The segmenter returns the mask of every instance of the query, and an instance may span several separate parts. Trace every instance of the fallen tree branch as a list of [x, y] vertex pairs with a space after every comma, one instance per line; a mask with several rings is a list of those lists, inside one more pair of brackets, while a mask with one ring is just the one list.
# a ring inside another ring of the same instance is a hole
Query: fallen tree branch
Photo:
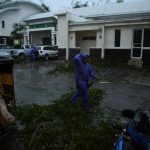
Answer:
[[32, 146], [32, 144], [37, 134], [41, 128], [50, 123], [51, 122], [43, 122], [45, 123], [40, 123], [37, 127], [33, 134], [32, 133], [32, 137], [28, 146], [28, 149], [26, 150], [30, 150]]

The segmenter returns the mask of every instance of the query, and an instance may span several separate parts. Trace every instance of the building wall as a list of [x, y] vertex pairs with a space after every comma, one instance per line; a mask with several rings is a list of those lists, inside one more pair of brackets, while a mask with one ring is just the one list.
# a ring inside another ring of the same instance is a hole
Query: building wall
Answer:
[[125, 28], [121, 28], [121, 48], [124, 49], [131, 49], [132, 48], [132, 44], [133, 34], [132, 27], [123, 27]]
[[51, 38], [51, 32], [49, 31], [39, 31], [37, 32], [31, 32], [32, 38], [32, 44], [38, 45], [42, 45], [43, 44], [42, 40], [43, 42], [43, 38]]
[[[76, 46], [79, 47], [80, 47], [81, 43], [83, 48], [84, 46], [85, 48], [84, 43], [81, 42], [84, 35], [89, 35], [93, 36], [93, 33], [96, 34], [96, 43], [95, 45], [95, 41], [91, 41], [87, 42], [88, 46], [86, 47], [90, 47], [101, 48], [103, 47], [103, 38], [104, 38], [104, 48], [108, 49], [113, 48], [117, 48], [114, 45], [115, 33], [115, 29], [120, 29], [121, 31], [121, 39], [120, 48], [125, 49], [131, 49], [132, 39], [132, 27], [124, 27], [120, 26], [114, 27], [105, 27], [104, 32], [104, 37], [103, 37], [102, 32], [102, 25], [90, 25], [78, 26], [78, 24], [75, 28], [75, 26], [70, 27], [69, 29], [77, 34], [76, 37]], [[69, 47], [73, 47], [74, 43], [73, 42], [75, 41], [69, 39]], [[80, 33], [82, 34], [79, 34], [79, 31], [84, 31]], [[74, 31], [75, 30], [77, 31]], [[89, 32], [90, 31], [92, 32]]]
[[[73, 39], [69, 38], [69, 48], [81, 47], [81, 51], [85, 51], [89, 53], [89, 49], [95, 47], [93, 48], [97, 48], [102, 47], [102, 39], [98, 39], [98, 38], [102, 33], [102, 26], [99, 24], [81, 24], [77, 25], [70, 25], [69, 28], [69, 36], [71, 37], [76, 36], [75, 37], [75, 39]], [[89, 36], [94, 36], [97, 38], [94, 40], [83, 40], [83, 37], [87, 37], [85, 36], [91, 37]], [[72, 33], [74, 33], [74, 35], [72, 36]]]
[[68, 48], [68, 19], [66, 15], [67, 14], [59, 16], [58, 17], [58, 29], [57, 36], [58, 34], [57, 38], [58, 44], [60, 48]]
[[69, 27], [69, 31], [88, 31], [91, 30], [89, 31], [94, 30], [98, 30], [102, 28], [103, 27], [99, 24], [79, 24], [75, 25], [70, 25]]
[[31, 36], [32, 34], [32, 38], [29, 39], [29, 43], [26, 41], [28, 40], [24, 40], [25, 43], [31, 44], [40, 44], [40, 46], [43, 42], [42, 41], [43, 38], [47, 38], [49, 37], [51, 41], [52, 42], [48, 42], [54, 45], [58, 44], [55, 42], [57, 42], [55, 38], [56, 34], [56, 22], [57, 24], [56, 20], [49, 18], [43, 18], [45, 19], [41, 18], [43, 19], [26, 20], [25, 22], [27, 23], [27, 28], [26, 33], [23, 34], [27, 36], [28, 38], [30, 33]]
[[19, 16], [20, 18], [18, 19], [23, 21], [26, 17], [36, 14], [41, 13], [45, 12], [44, 11], [42, 8], [38, 7], [35, 6], [30, 4], [31, 3], [27, 3], [23, 2], [25, 3], [19, 3], [18, 7], [20, 8], [20, 12]]
[[[5, 23], [5, 28], [1, 28], [1, 27], [0, 25], [1, 30], [0, 28], [1, 32], [1, 36], [10, 36], [12, 31], [14, 30], [14, 23], [19, 20], [18, 17], [19, 10], [9, 10], [11, 11], [7, 11], [1, 14], [0, 15], [1, 15], [0, 20], [0, 22], [4, 21]], [[11, 18], [13, 19], [10, 19]]]
[[76, 44], [76, 33], [74, 32], [70, 32], [69, 35], [69, 48], [73, 48], [77, 47]]
[[70, 16], [67, 12], [67, 14], [59, 15], [58, 18], [57, 25], [58, 29], [57, 34], [57, 41], [59, 49], [64, 51], [65, 48], [66, 52], [66, 60], [69, 60], [69, 43], [68, 39], [69, 37], [68, 33], [69, 35], [68, 31], [69, 33], [68, 28], [68, 21]]
[[[113, 27], [113, 26], [111, 27], [105, 27], [105, 31], [104, 46], [104, 59], [108, 61], [115, 62], [121, 62], [126, 63], [130, 60], [131, 56], [132, 40], [133, 36], [131, 35], [133, 34], [132, 30], [132, 26], [117, 26]], [[120, 45], [119, 47], [115, 47], [115, 30], [119, 30], [121, 31], [120, 40]]]
[[[49, 23], [53, 24], [53, 25], [49, 27], [54, 27], [54, 23], [55, 23], [57, 22], [52, 19], [48, 18], [42, 19], [44, 18], [40, 19], [30, 20], [24, 21], [28, 23], [28, 25], [35, 25], [40, 24]], [[47, 26], [47, 28], [48, 28], [48, 27]], [[36, 29], [37, 29], [37, 28], [36, 27]]]
[[[93, 27], [91, 24], [91, 29], [94, 29], [90, 31], [86, 30], [89, 26], [85, 26], [85, 31], [78, 31], [78, 24], [76, 28], [77, 29], [76, 34], [76, 47], [80, 47], [81, 49], [81, 51], [89, 53], [89, 49], [90, 50], [90, 54], [94, 53], [95, 56], [94, 57], [97, 55], [102, 58], [104, 58], [107, 60], [112, 60], [126, 62], [131, 58], [132, 41], [133, 35], [133, 30], [134, 26], [117, 26], [119, 25], [111, 26], [105, 26], [105, 27], [101, 25], [97, 26], [93, 25]], [[118, 30], [118, 28], [121, 32], [120, 41], [120, 45], [119, 47], [115, 47], [114, 42], [115, 44], [115, 30]], [[94, 40], [83, 40], [83, 36], [84, 37], [88, 36], [96, 36], [96, 39]], [[98, 53], [101, 52], [101, 55]], [[136, 28], [138, 27], [137, 25]], [[82, 27], [81, 29], [83, 30]], [[75, 30], [75, 27], [74, 28]], [[72, 44], [73, 46], [73, 43]]]
[[102, 48], [103, 46], [103, 38], [102, 31], [100, 30], [98, 30], [96, 34], [96, 48]]
[[[89, 49], [93, 47], [96, 47], [96, 35], [96, 31], [82, 31], [80, 32], [76, 32], [76, 47], [80, 47], [80, 48], [82, 52], [86, 52], [89, 53]], [[95, 39], [93, 39], [94, 37]]]
[[33, 6], [35, 5], [30, 5], [30, 3], [25, 3], [26, 2], [22, 3], [17, 3], [19, 4], [15, 6], [15, 10], [13, 6], [12, 9], [5, 11], [2, 13], [0, 13], [0, 22], [3, 21], [5, 21], [5, 28], [1, 28], [1, 25], [0, 28], [0, 35], [5, 36], [10, 36], [12, 31], [14, 30], [14, 23], [18, 23], [23, 21], [25, 17], [35, 14], [44, 12], [43, 11], [41, 7], [41, 9], [39, 8]]
[[[105, 27], [105, 37], [104, 42], [105, 40], [104, 45], [105, 49], [120, 49], [118, 48], [125, 49], [131, 49], [132, 41], [132, 27], [121, 27], [117, 26], [119, 27]], [[120, 47], [116, 47], [114, 46], [115, 34], [115, 29], [120, 29], [121, 31]]]
[[[103, 49], [130, 49], [131, 51], [132, 43], [132, 27], [126, 26], [105, 27], [103, 29], [102, 25], [98, 24], [100, 25], [81, 25], [80, 28], [77, 24], [77, 26], [71, 26], [69, 29], [74, 32], [70, 32], [69, 39], [69, 48], [71, 48], [80, 47], [82, 52], [83, 51], [89, 53], [89, 49], [94, 48]], [[115, 29], [120, 29], [121, 31], [120, 47], [116, 47], [114, 46], [115, 38]], [[82, 40], [84, 39], [82, 38], [87, 36], [96, 36], [96, 40]], [[72, 39], [70, 38], [71, 36], [72, 38]], [[77, 31], [74, 31], [75, 30]], [[76, 38], [73, 38], [74, 37]]]

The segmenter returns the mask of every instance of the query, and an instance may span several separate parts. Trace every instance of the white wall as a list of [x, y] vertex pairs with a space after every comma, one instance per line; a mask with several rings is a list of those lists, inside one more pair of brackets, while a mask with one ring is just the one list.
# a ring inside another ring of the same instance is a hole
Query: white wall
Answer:
[[68, 21], [70, 16], [71, 15], [67, 13], [63, 15], [59, 15], [58, 18], [57, 26], [58, 28], [57, 35], [57, 39], [58, 47], [61, 48], [65, 48], [66, 50], [66, 60], [70, 59], [69, 58], [69, 41], [68, 37], [69, 39], [68, 26]]
[[103, 42], [102, 37], [103, 39], [102, 35], [102, 31], [100, 30], [98, 30], [96, 36], [96, 47], [98, 48], [102, 48], [103, 44]]
[[131, 49], [132, 45], [132, 39], [133, 37], [132, 32], [132, 28], [131, 27], [129, 28], [122, 28], [121, 33], [121, 48], [126, 49]]
[[121, 31], [121, 36], [120, 47], [117, 47], [117, 48], [121, 49], [119, 48], [124, 49], [131, 49], [132, 37], [132, 27], [105, 27], [105, 38], [104, 43], [105, 41], [105, 46], [103, 46], [107, 49], [111, 49], [113, 48], [115, 49], [116, 47], [114, 47], [115, 33], [115, 29], [120, 29]]
[[39, 8], [32, 6], [34, 5], [29, 5], [29, 3], [17, 3], [20, 4], [14, 7], [18, 7], [18, 11], [17, 9], [12, 10], [14, 9], [10, 10], [12, 9], [2, 12], [4, 13], [0, 13], [0, 23], [2, 20], [5, 21], [5, 28], [3, 29], [2, 30], [0, 26], [1, 33], [0, 34], [3, 36], [10, 36], [11, 33], [14, 29], [14, 23], [18, 23], [22, 21], [24, 21], [22, 20], [28, 16], [39, 13], [42, 13], [43, 12], [41, 8], [41, 11]]
[[17, 14], [20, 12], [17, 10], [11, 10], [13, 11], [9, 11], [2, 13], [4, 14], [0, 14], [1, 16], [1, 21], [5, 21], [5, 28], [2, 28], [1, 31], [1, 35], [4, 36], [10, 36], [12, 31], [14, 30], [14, 22], [17, 20], [18, 22], [18, 18], [17, 17], [19, 16]]
[[79, 47], [81, 47], [81, 51], [84, 52], [88, 53], [89, 55], [89, 49], [93, 47], [97, 47], [94, 45], [96, 45], [96, 41], [94, 40], [86, 40], [81, 42], [81, 46]]
[[57, 36], [58, 34], [57, 39], [59, 48], [68, 48], [68, 19], [66, 15], [67, 14], [59, 16], [58, 17], [58, 29]]
[[83, 40], [83, 37], [96, 37], [96, 31], [79, 31], [81, 32], [76, 32], [76, 47], [80, 47], [82, 52], [85, 52], [89, 53], [89, 49], [93, 47], [96, 47], [96, 40]]
[[[69, 39], [69, 45], [70, 49], [72, 47], [80, 47], [81, 49], [81, 51], [87, 52], [89, 53], [88, 49], [92, 47], [97, 48], [95, 47], [99, 48], [102, 47], [102, 39], [99, 39], [99, 36], [103, 33], [101, 32], [102, 28], [102, 25], [98, 24], [79, 24], [77, 25], [70, 25], [69, 28], [70, 33], [73, 32], [75, 32], [76, 38], [75, 36], [76, 41], [72, 40]], [[85, 36], [96, 36], [96, 40], [85, 40], [85, 41], [81, 39]], [[73, 43], [74, 42], [76, 43]]]
[[22, 21], [27, 17], [32, 15], [35, 14], [43, 13], [43, 10], [37, 7], [34, 7], [34, 5], [30, 5], [29, 3], [19, 3], [19, 6], [18, 6], [20, 9], [19, 20], [23, 20]]
[[102, 26], [99, 24], [80, 24], [76, 25], [70, 25], [69, 27], [69, 31], [88, 31], [91, 30], [89, 31], [93, 30], [97, 30], [101, 29]]
[[69, 35], [69, 48], [75, 48], [76, 47], [76, 43], [75, 45], [76, 41], [76, 36], [75, 32], [70, 32]]
[[108, 28], [106, 29], [105, 27], [105, 33], [104, 46], [106, 48], [110, 48], [114, 47], [114, 30], [116, 29], [112, 28]]

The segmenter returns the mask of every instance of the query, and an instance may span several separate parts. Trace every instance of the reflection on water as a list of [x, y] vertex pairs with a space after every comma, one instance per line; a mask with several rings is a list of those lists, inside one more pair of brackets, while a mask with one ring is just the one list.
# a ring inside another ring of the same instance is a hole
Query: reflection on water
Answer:
[[59, 99], [63, 94], [69, 92], [70, 90], [74, 85], [74, 80], [72, 75], [65, 74], [57, 75], [57, 76], [53, 74], [48, 74], [48, 71], [52, 70], [56, 67], [57, 63], [56, 62], [48, 61], [46, 62], [35, 62], [24, 64], [15, 64], [14, 67], [14, 77], [15, 89], [15, 93], [17, 101], [17, 103], [21, 104], [29, 104], [33, 103], [40, 104], [48, 104], [55, 100]]

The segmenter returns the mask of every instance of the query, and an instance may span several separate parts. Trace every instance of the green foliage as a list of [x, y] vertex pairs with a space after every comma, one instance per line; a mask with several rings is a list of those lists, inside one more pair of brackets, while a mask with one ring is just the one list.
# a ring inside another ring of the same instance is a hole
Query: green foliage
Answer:
[[60, 64], [56, 66], [53, 70], [48, 71], [48, 74], [52, 74], [61, 73], [70, 73], [74, 72], [74, 65], [71, 63], [67, 63], [63, 64]]
[[93, 106], [95, 111], [91, 113], [86, 112], [82, 107], [82, 101], [80, 100], [75, 104], [73, 105], [70, 100], [73, 93], [65, 94], [60, 100], [56, 101], [53, 105], [41, 106], [35, 105], [19, 106], [13, 111], [17, 117], [22, 123], [26, 125], [26, 128], [19, 134], [22, 139], [25, 148], [29, 145], [29, 144], [33, 134], [36, 129], [41, 123], [45, 123], [39, 130], [37, 134], [34, 138], [32, 145], [32, 150], [50, 150], [48, 149], [57, 150], [61, 149], [66, 150], [96, 150], [94, 149], [101, 150], [108, 150], [112, 148], [113, 142], [113, 129], [109, 123], [103, 121], [103, 115], [99, 108], [100, 100], [101, 102], [104, 92], [103, 90], [97, 89], [90, 89], [90, 102]]

